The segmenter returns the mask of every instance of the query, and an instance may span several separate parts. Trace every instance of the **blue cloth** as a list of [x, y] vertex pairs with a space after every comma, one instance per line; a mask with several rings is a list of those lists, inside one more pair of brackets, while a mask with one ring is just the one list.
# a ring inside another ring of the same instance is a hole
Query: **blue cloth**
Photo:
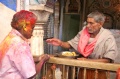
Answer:
[[16, 11], [17, 0], [0, 0], [1, 4], [2, 3], [9, 8], [15, 11]]

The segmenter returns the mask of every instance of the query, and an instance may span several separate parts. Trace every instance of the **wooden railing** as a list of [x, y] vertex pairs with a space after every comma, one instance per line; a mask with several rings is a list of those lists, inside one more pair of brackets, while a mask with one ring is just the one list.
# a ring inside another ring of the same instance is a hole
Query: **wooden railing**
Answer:
[[[97, 75], [97, 70], [103, 70], [112, 72], [116, 72], [120, 66], [120, 64], [108, 63], [92, 62], [80, 60], [75, 59], [61, 58], [55, 57], [51, 57], [48, 62], [44, 65], [43, 70], [41, 73], [41, 77], [43, 78], [40, 78], [40, 79], [44, 78], [42, 79], [57, 79], [55, 78], [56, 72], [56, 68], [59, 68], [61, 73], [61, 75], [59, 74], [61, 76], [61, 79], [78, 79], [78, 74], [79, 68], [84, 68], [83, 77], [83, 79], [86, 79], [86, 69], [94, 69], [95, 71], [95, 75], [94, 79], [99, 79]], [[108, 74], [106, 79], [110, 79], [110, 77]], [[60, 79], [60, 78], [56, 78], [59, 79]]]

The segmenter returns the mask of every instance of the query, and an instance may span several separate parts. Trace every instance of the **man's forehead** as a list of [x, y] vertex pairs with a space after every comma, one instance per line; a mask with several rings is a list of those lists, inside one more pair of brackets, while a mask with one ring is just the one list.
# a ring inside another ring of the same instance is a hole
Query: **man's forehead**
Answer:
[[87, 18], [87, 22], [95, 22], [94, 18]]

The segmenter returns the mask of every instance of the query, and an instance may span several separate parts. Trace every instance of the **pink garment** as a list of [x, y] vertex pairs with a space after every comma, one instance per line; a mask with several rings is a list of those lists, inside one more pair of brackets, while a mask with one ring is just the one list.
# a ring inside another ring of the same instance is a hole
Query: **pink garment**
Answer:
[[88, 45], [89, 37], [90, 39], [90, 34], [88, 33], [88, 29], [86, 28], [84, 29], [83, 30], [81, 34], [80, 39], [78, 45], [78, 51], [85, 57], [86, 57], [92, 53], [94, 49], [95, 43], [96, 45], [97, 37], [90, 43]]
[[[30, 51], [30, 47], [27, 41], [24, 40], [19, 32], [13, 29], [2, 43], [1, 45], [0, 43], [0, 52], [1, 50], [0, 54], [3, 53], [4, 53], [4, 56], [3, 57], [0, 63], [1, 63], [0, 74], [0, 79], [26, 79], [31, 77], [36, 74], [35, 65], [33, 59], [33, 58]], [[9, 47], [4, 47], [7, 46]], [[8, 38], [10, 39], [7, 39]], [[4, 52], [3, 51], [4, 49]]]

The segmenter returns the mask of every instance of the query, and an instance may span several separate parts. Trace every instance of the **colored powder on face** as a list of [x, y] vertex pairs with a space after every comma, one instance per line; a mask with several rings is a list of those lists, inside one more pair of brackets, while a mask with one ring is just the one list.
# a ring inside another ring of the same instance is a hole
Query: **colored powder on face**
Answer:
[[25, 20], [19, 20], [18, 23], [18, 27], [22, 28], [22, 27], [26, 25], [26, 24]]
[[18, 23], [19, 28], [22, 28], [26, 31], [33, 27], [31, 23], [30, 25], [30, 21], [24, 20], [19, 20]]
[[36, 17], [33, 17], [33, 13], [28, 13], [30, 14], [27, 14], [25, 18], [28, 19], [26, 20], [31, 22], [31, 24], [34, 24], [36, 21]]
[[[26, 11], [25, 10], [22, 10], [19, 12], [16, 13], [16, 14], [13, 16], [12, 22], [11, 22], [12, 27], [14, 27], [15, 29], [19, 29], [20, 27], [18, 26], [19, 25], [18, 23], [19, 23], [19, 21], [24, 20], [28, 22], [29, 21], [31, 23], [31, 25], [35, 24], [36, 20], [37, 20], [37, 17], [32, 12]], [[22, 22], [20, 26], [24, 25], [24, 23], [26, 23], [26, 22], [23, 22], [23, 23]], [[17, 25], [18, 24], [18, 25]]]

